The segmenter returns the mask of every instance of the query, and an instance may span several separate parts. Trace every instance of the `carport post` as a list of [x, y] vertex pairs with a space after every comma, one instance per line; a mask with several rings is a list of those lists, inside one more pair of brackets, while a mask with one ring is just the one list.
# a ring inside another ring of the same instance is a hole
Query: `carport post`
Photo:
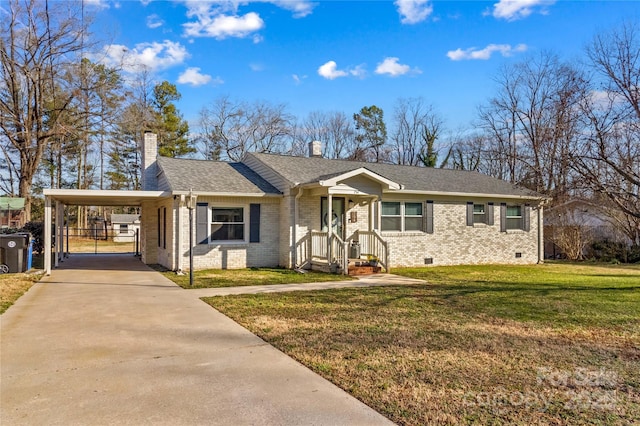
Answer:
[[52, 220], [52, 216], [51, 200], [50, 196], [45, 196], [45, 204], [44, 219], [45, 217], [44, 230], [45, 238], [43, 250], [44, 250], [44, 266], [46, 275], [51, 275], [51, 255], [52, 237], [51, 232]]

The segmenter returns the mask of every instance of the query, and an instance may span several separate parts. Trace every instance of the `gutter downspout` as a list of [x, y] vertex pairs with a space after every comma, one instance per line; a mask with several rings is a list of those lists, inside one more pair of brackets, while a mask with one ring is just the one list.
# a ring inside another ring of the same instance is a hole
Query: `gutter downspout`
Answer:
[[296, 268], [298, 267], [298, 255], [296, 247], [297, 243], [297, 225], [299, 217], [299, 199], [302, 195], [304, 191], [302, 187], [298, 187], [298, 192], [294, 199], [294, 221], [292, 228], [292, 237], [293, 241], [292, 245], [293, 255], [293, 267]]
[[538, 207], [537, 211], [538, 241], [538, 257], [537, 264], [544, 264], [544, 238], [543, 215], [543, 204], [541, 203]]

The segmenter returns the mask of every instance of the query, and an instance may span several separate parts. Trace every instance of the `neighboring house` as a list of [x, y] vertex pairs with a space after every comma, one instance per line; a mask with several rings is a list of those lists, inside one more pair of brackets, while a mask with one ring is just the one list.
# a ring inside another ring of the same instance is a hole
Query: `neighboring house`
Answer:
[[25, 199], [17, 197], [0, 197], [0, 228], [22, 228], [25, 224], [25, 215], [24, 211], [25, 203]]
[[140, 214], [111, 214], [111, 223], [114, 242], [131, 242], [135, 241], [135, 237], [140, 228]]
[[[160, 264], [172, 270], [187, 270], [193, 252], [193, 269], [263, 267], [309, 268], [344, 272], [360, 261], [375, 260], [387, 271], [399, 266], [474, 264], [529, 264], [543, 261], [543, 205], [549, 200], [539, 194], [475, 172], [326, 159], [319, 156], [321, 146], [318, 141], [310, 143], [310, 157], [248, 153], [240, 163], [157, 157], [157, 136], [147, 132], [142, 145], [142, 191], [110, 191], [45, 189], [45, 244], [51, 243], [53, 237], [48, 231], [55, 221], [55, 232], [61, 236], [65, 205], [137, 206], [141, 208], [140, 237], [142, 260], [148, 264]], [[54, 253], [56, 266], [63, 251], [64, 238], [58, 238]], [[50, 274], [52, 259], [45, 254], [45, 270]]]

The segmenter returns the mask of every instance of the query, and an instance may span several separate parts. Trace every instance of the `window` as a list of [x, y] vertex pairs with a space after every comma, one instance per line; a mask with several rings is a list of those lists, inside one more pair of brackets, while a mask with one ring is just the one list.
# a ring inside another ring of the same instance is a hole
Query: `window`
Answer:
[[128, 224], [120, 224], [119, 229], [119, 233], [122, 234], [128, 234]]
[[405, 203], [404, 228], [405, 231], [422, 231], [423, 221], [422, 214], [422, 203]]
[[512, 206], [506, 206], [506, 229], [524, 229], [523, 225], [522, 206], [518, 205]]
[[400, 232], [423, 231], [423, 203], [419, 202], [382, 202], [381, 221], [381, 231], [396, 231]]
[[401, 202], [382, 202], [382, 212], [381, 231], [401, 231], [402, 229], [401, 223], [402, 219], [401, 214]]
[[487, 216], [484, 204], [474, 204], [473, 207], [473, 222], [474, 224], [479, 223], [487, 223]]
[[210, 210], [212, 211], [211, 222], [211, 241], [244, 241], [244, 231], [245, 227], [244, 214], [244, 208], [240, 207], [214, 207]]

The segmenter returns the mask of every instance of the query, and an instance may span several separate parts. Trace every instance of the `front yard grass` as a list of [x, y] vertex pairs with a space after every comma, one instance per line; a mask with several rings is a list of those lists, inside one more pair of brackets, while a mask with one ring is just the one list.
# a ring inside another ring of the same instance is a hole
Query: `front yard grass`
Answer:
[[185, 289], [196, 288], [214, 288], [244, 286], [278, 284], [294, 284], [318, 282], [352, 280], [352, 277], [341, 275], [310, 271], [304, 273], [300, 273], [293, 270], [281, 268], [256, 268], [225, 270], [217, 269], [194, 271], [194, 284], [192, 288], [189, 283], [189, 276], [188, 272], [184, 275], [178, 275], [155, 264], [154, 268], [160, 272], [166, 277]]
[[217, 297], [204, 300], [278, 348], [338, 385], [395, 422], [403, 424], [637, 424], [640, 420], [640, 268], [553, 264], [525, 266], [476, 266], [394, 269], [393, 273], [428, 280], [426, 284], [417, 285]]
[[36, 282], [42, 277], [38, 274], [16, 273], [12, 274], [0, 274], [0, 314], [3, 313]]

